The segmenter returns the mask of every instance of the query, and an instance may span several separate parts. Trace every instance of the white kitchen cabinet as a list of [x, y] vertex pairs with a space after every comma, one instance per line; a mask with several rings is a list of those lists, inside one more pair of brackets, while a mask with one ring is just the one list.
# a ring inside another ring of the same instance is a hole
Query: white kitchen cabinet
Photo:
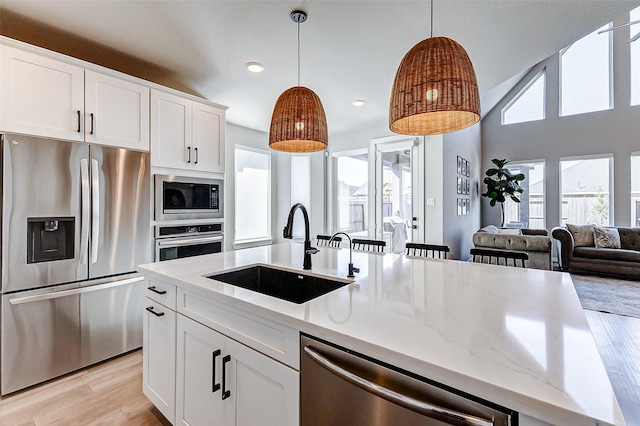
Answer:
[[225, 139], [224, 110], [207, 104], [196, 102], [173, 94], [151, 89], [151, 166], [224, 173], [224, 149]]
[[84, 141], [84, 69], [73, 65], [4, 45], [0, 45], [0, 131], [10, 132], [75, 141]]
[[149, 88], [139, 84], [89, 70], [44, 56], [1, 44], [0, 63], [0, 131], [11, 132], [58, 139], [94, 143], [149, 152]]
[[248, 347], [182, 315], [178, 315], [177, 328], [177, 347], [176, 424], [193, 426], [204, 425], [272, 425], [276, 426], [297, 425], [299, 421], [299, 373], [292, 369]]
[[149, 151], [149, 88], [145, 86], [88, 70], [85, 70], [85, 141], [87, 142], [143, 151]]
[[145, 298], [143, 332], [143, 392], [165, 417], [174, 423], [175, 413], [175, 402], [176, 320], [177, 313], [149, 298]]

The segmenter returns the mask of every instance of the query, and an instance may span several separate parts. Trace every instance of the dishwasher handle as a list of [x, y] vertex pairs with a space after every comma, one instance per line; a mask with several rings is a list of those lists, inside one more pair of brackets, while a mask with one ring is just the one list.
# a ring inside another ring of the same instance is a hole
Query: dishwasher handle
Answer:
[[448, 417], [456, 420], [468, 426], [494, 426], [494, 421], [485, 419], [428, 403], [399, 393], [363, 378], [335, 364], [309, 346], [305, 346], [304, 351], [312, 360], [339, 377], [381, 398], [432, 418], [436, 415]]

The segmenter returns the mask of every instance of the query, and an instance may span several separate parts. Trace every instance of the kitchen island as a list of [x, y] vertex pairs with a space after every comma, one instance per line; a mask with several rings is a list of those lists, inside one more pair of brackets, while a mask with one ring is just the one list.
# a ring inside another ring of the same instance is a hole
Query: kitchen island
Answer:
[[[360, 270], [355, 279], [346, 280], [349, 249], [324, 248], [313, 256], [313, 270], [302, 272], [303, 246], [297, 242], [274, 245], [143, 265], [139, 267], [151, 284], [157, 282], [176, 286], [178, 318], [189, 302], [199, 310], [205, 304], [192, 302], [199, 297], [210, 301], [229, 317], [239, 312], [263, 320], [272, 329], [278, 325], [328, 341], [520, 413], [520, 425], [625, 425], [622, 414], [569, 275], [565, 273], [494, 266], [457, 261], [416, 258], [393, 254], [353, 253], [353, 262]], [[264, 265], [348, 281], [345, 286], [303, 304], [296, 304], [207, 278], [213, 274], [250, 265]], [[279, 351], [265, 345], [266, 356], [297, 368], [297, 353], [279, 358]], [[242, 343], [246, 333], [225, 325], [221, 332]], [[207, 314], [195, 320], [207, 324]]]

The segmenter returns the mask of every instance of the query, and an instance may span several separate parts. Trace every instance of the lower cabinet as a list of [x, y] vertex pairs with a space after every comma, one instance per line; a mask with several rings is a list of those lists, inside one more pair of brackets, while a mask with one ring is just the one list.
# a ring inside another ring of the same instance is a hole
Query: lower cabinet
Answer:
[[272, 425], [276, 426], [299, 425], [299, 372], [182, 315], [177, 315], [176, 396], [176, 424], [193, 426], [204, 425]]
[[149, 298], [145, 298], [144, 303], [143, 342], [143, 392], [165, 417], [173, 423], [175, 414], [175, 370], [176, 314], [173, 310], [169, 309]]

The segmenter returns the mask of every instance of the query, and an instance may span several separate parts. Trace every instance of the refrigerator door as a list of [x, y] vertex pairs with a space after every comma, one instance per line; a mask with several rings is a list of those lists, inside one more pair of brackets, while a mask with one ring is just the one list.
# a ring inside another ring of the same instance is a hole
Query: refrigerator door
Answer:
[[92, 145], [90, 162], [92, 213], [91, 239], [89, 261], [89, 279], [135, 271], [138, 264], [152, 262], [152, 242], [150, 222], [150, 204], [149, 157], [148, 153]]
[[[12, 135], [4, 135], [2, 145], [2, 292], [4, 293], [88, 279], [88, 264], [86, 258], [89, 219], [88, 200], [89, 191], [87, 169], [88, 145]], [[84, 234], [86, 241], [81, 241]]]

